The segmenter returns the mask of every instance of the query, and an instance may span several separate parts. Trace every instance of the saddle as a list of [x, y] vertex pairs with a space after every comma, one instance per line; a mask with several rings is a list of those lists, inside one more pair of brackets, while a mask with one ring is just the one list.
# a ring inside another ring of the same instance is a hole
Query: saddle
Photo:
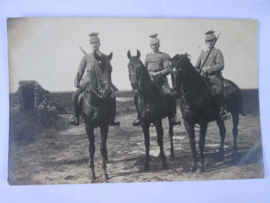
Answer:
[[[234, 94], [238, 89], [237, 88], [237, 87], [230, 83], [228, 83], [230, 82], [226, 79], [221, 80], [223, 81], [222, 86], [223, 84], [223, 91], [225, 95], [225, 97], [227, 97]], [[210, 89], [212, 97], [215, 97], [216, 95], [215, 91], [212, 85], [210, 85], [208, 80], [208, 83], [210, 87]]]

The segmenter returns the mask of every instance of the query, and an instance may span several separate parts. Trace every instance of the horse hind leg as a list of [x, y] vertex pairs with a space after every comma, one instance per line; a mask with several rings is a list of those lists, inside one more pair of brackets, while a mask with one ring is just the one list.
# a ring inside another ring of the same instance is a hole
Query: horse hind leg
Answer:
[[239, 117], [239, 113], [237, 112], [232, 112], [233, 122], [233, 128], [232, 130], [234, 138], [233, 154], [233, 161], [236, 161], [237, 157], [237, 141], [238, 131]]
[[204, 156], [205, 140], [206, 133], [207, 129], [207, 123], [203, 124], [201, 124], [200, 127], [200, 136], [199, 140], [200, 156], [200, 161], [198, 165], [198, 167], [196, 173], [200, 174], [204, 172], [204, 164], [205, 160]]
[[91, 126], [86, 122], [85, 121], [85, 126], [89, 141], [89, 146], [90, 162], [90, 178], [92, 183], [94, 183], [96, 178], [95, 176], [94, 165], [94, 161], [95, 147], [94, 143], [95, 141], [94, 132], [93, 134], [94, 128]]
[[101, 137], [100, 151], [102, 156], [103, 162], [102, 160], [102, 164], [103, 176], [104, 180], [108, 180], [109, 179], [106, 168], [106, 162], [108, 161], [107, 152], [107, 148], [106, 144], [107, 140], [108, 126], [109, 125], [104, 125], [100, 127]]
[[220, 140], [220, 145], [218, 155], [218, 161], [223, 161], [225, 159], [224, 154], [224, 144], [225, 140], [226, 130], [224, 123], [224, 121], [220, 119], [218, 119], [217, 122], [218, 128], [219, 126]]
[[169, 130], [170, 144], [170, 158], [172, 161], [175, 157], [174, 153], [173, 138], [173, 126], [171, 122], [171, 118], [169, 117], [168, 116], [169, 124]]
[[164, 153], [163, 140], [163, 133], [162, 122], [161, 120], [157, 120], [155, 123], [155, 125], [157, 133], [157, 141], [160, 148], [160, 153], [159, 155], [162, 161], [162, 169], [164, 170], [168, 169], [168, 166], [166, 161], [166, 157]]

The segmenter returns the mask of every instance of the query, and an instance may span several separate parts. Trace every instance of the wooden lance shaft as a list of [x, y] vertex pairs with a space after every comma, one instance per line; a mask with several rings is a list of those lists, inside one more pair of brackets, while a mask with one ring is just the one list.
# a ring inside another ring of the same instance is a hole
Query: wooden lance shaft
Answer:
[[201, 67], [199, 73], [201, 73], [201, 71], [206, 62], [208, 58], [216, 43], [221, 33], [220, 33], [216, 39], [213, 45], [208, 54]]

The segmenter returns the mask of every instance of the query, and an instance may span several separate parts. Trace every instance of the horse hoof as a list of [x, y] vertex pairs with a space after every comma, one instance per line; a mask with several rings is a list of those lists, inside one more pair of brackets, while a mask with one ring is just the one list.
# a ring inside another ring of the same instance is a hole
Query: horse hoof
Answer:
[[163, 163], [162, 166], [162, 170], [167, 170], [169, 168], [167, 164], [168, 163]]
[[218, 162], [224, 161], [225, 159], [224, 155], [219, 155], [217, 159]]
[[176, 155], [172, 154], [170, 156], [170, 160], [174, 160], [175, 156]]
[[107, 173], [105, 174], [103, 174], [103, 178], [104, 180], [108, 180], [109, 178]]
[[194, 173], [196, 171], [196, 167], [195, 166], [191, 166], [190, 169], [190, 173]]
[[144, 172], [147, 172], [149, 169], [149, 164], [147, 163], [145, 163], [143, 169]]
[[91, 174], [91, 178], [89, 179], [91, 179], [91, 183], [95, 183], [96, 181], [95, 182], [96, 179], [95, 174]]
[[199, 167], [196, 172], [198, 174], [200, 174], [204, 172], [204, 168], [203, 167]]

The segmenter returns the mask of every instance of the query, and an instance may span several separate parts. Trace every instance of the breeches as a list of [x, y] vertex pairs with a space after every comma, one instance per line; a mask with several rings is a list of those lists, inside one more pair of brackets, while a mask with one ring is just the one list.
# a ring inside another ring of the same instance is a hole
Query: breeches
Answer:
[[211, 85], [215, 91], [216, 94], [223, 94], [223, 89], [221, 80], [218, 78], [212, 78], [214, 79], [210, 79], [209, 81]]

